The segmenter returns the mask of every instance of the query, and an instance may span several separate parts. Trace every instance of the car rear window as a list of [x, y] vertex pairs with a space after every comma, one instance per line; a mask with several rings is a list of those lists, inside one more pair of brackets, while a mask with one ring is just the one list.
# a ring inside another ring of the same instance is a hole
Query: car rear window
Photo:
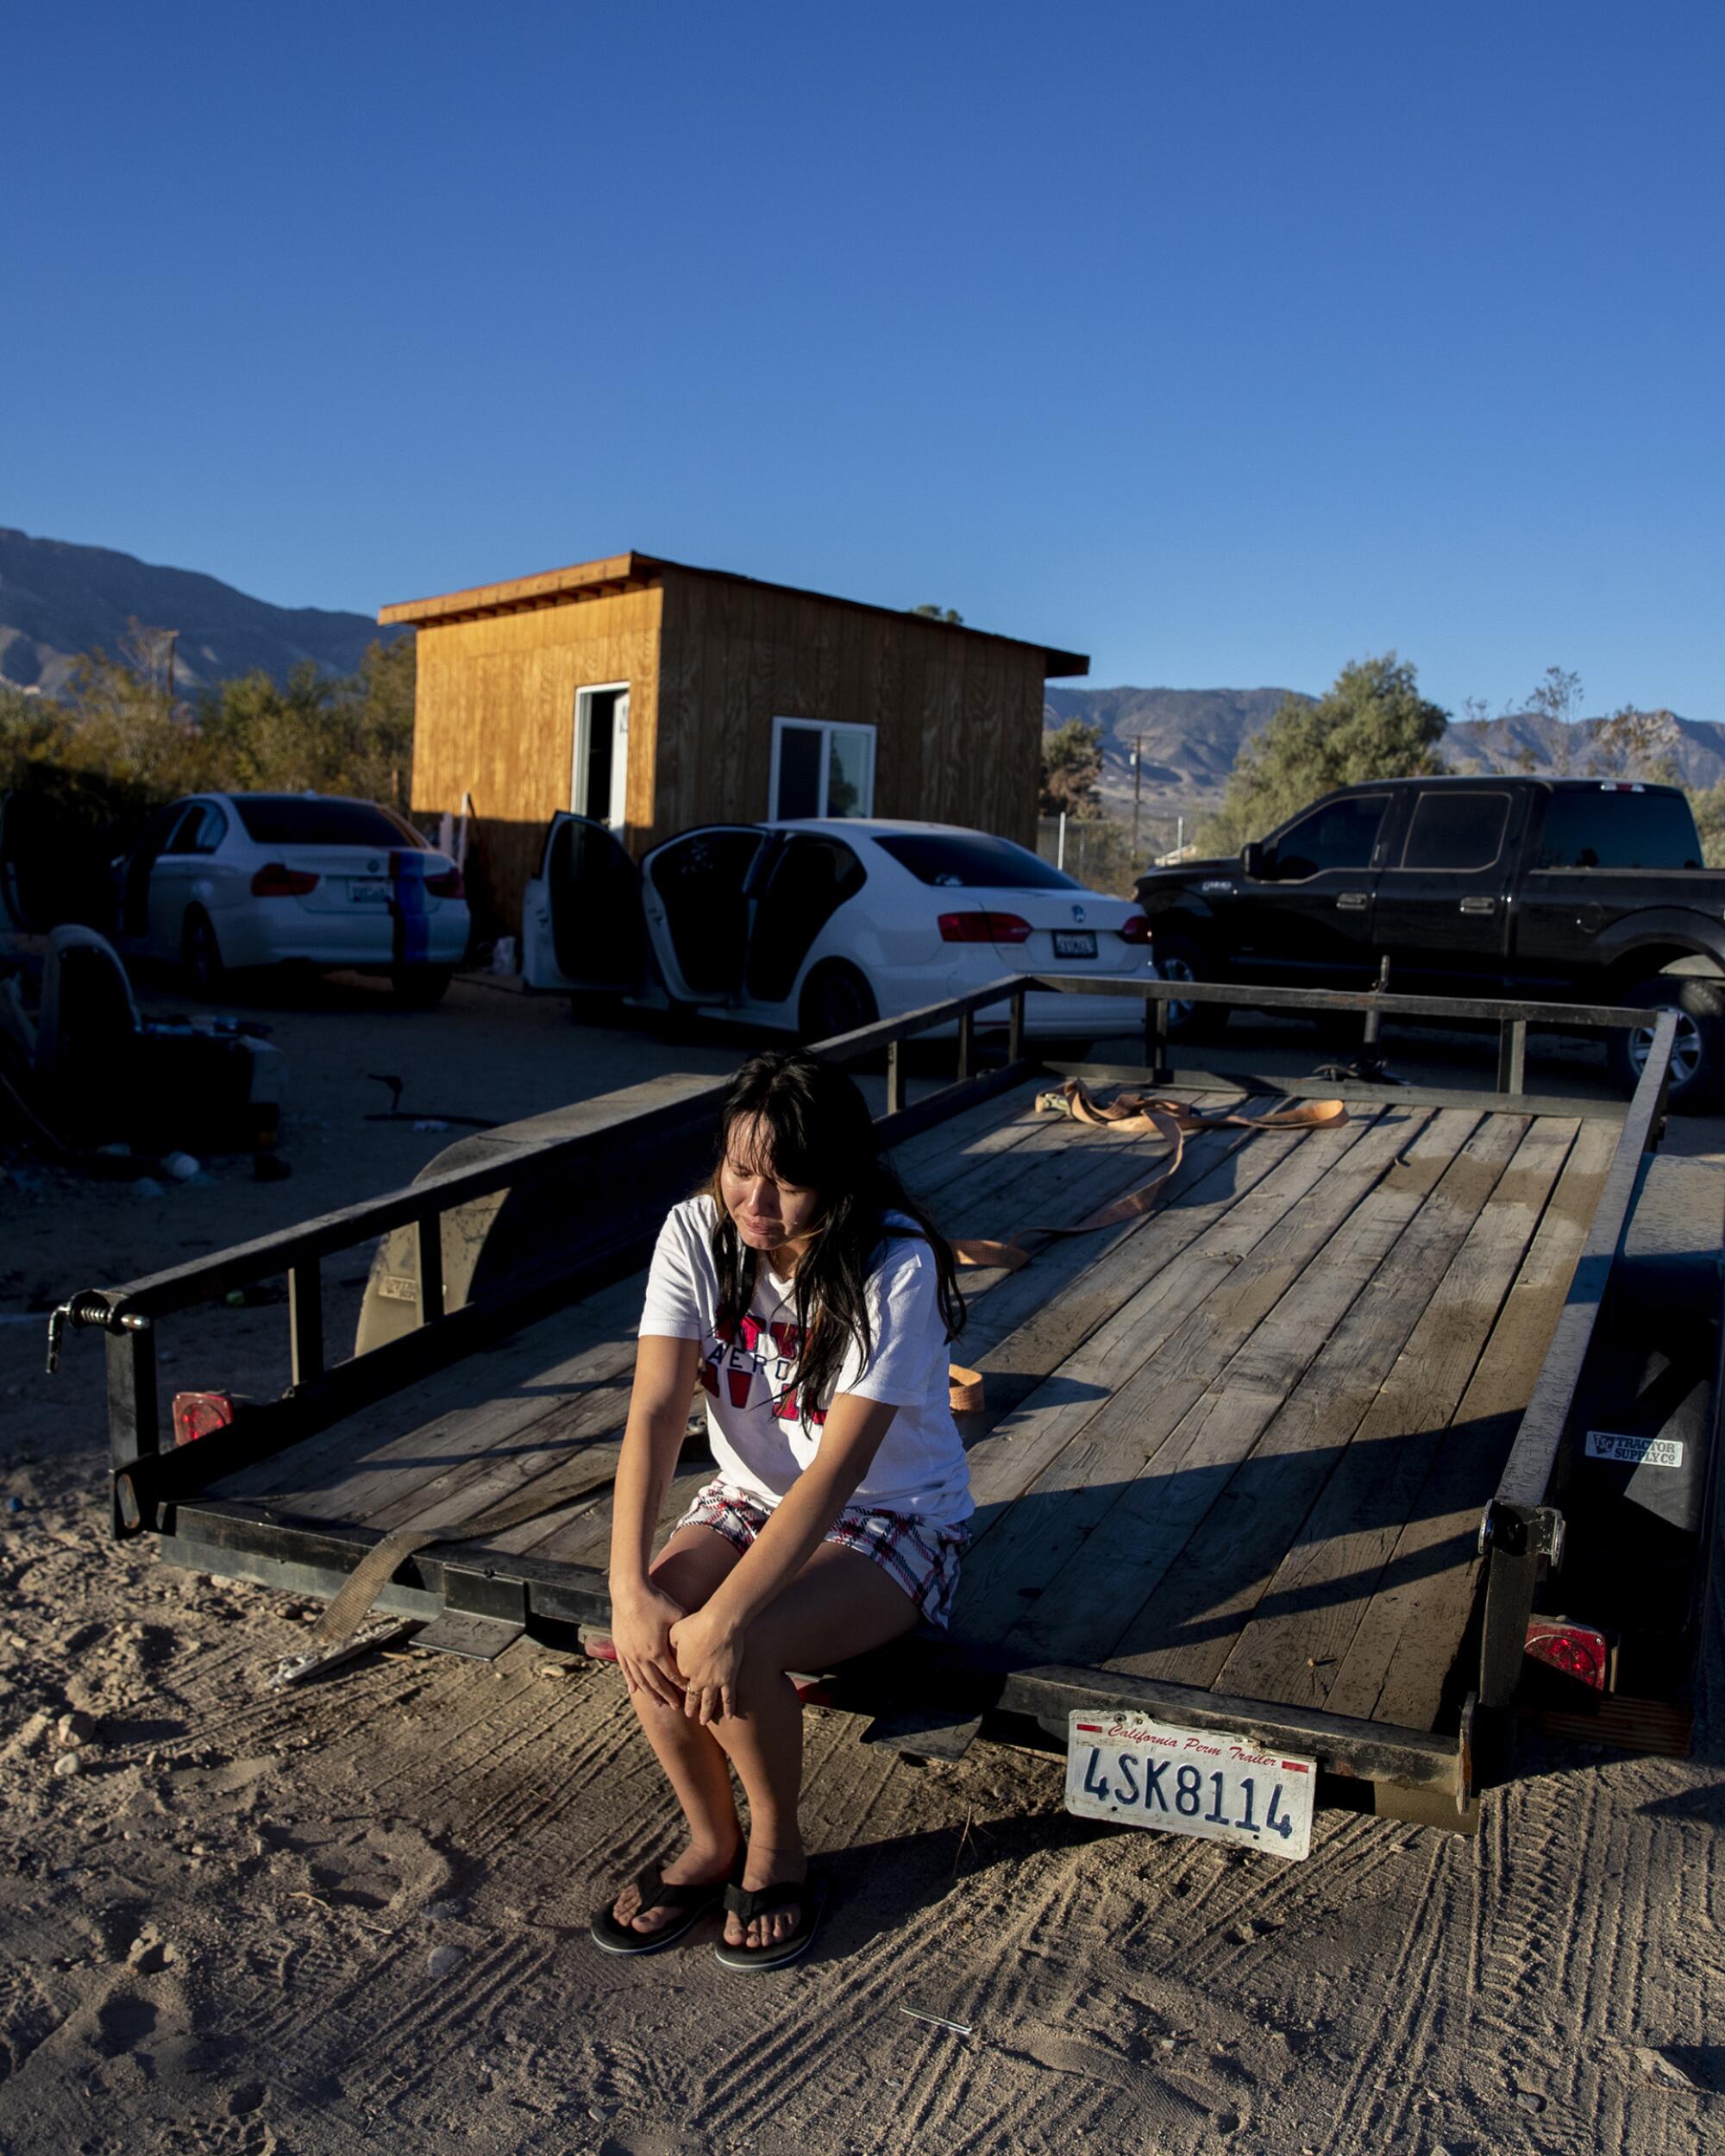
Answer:
[[1076, 880], [1013, 843], [983, 833], [897, 833], [875, 836], [880, 847], [925, 885], [943, 887], [1044, 888], [1075, 889], [1082, 887]]
[[1603, 787], [1600, 789], [1554, 791], [1546, 802], [1543, 828], [1532, 860], [1534, 869], [1653, 868], [1697, 868], [1703, 866], [1692, 812], [1682, 796], [1667, 793], [1634, 793]]
[[255, 843], [267, 845], [337, 844], [386, 848], [425, 847], [428, 842], [403, 818], [378, 805], [316, 796], [261, 795], [235, 796], [235, 805], [248, 837]]

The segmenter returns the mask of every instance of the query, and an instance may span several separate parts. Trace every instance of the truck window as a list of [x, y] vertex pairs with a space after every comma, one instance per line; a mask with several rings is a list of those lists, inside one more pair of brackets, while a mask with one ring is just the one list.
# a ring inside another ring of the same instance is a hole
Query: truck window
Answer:
[[1509, 794], [1491, 790], [1434, 790], [1420, 795], [1411, 818], [1400, 866], [1402, 869], [1466, 871], [1489, 868], [1498, 859], [1511, 804]]
[[1534, 870], [1570, 869], [1698, 868], [1703, 865], [1692, 812], [1682, 796], [1667, 793], [1634, 793], [1612, 788], [1557, 790], [1546, 800], [1543, 827], [1531, 862]]
[[1369, 796], [1347, 799], [1324, 804], [1288, 828], [1274, 843], [1272, 874], [1276, 881], [1303, 881], [1327, 869], [1364, 869], [1369, 866], [1388, 796]]

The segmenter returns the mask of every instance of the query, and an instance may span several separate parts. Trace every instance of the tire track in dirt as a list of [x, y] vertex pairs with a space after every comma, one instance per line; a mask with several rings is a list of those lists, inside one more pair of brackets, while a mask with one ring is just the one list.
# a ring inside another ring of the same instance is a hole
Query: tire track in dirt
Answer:
[[1358, 2044], [1352, 2069], [1338, 2096], [1331, 2133], [1323, 2146], [1327, 2156], [1352, 2156], [1357, 2148], [1385, 2146], [1389, 2135], [1380, 2130], [1387, 2113], [1400, 2109], [1391, 2093], [1397, 2084], [1410, 2085], [1412, 2061], [1418, 2053], [1435, 1970], [1443, 1951], [1442, 1928], [1433, 1921], [1432, 1904], [1437, 1899], [1441, 1853], [1433, 1833], [1418, 1892], [1383, 1995], [1388, 2004], [1368, 2040]]

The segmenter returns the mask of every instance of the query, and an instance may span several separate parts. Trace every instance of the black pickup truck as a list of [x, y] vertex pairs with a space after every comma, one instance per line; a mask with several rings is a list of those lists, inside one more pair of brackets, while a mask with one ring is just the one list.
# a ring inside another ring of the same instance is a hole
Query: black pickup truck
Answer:
[[[1679, 1014], [1669, 1104], [1692, 1113], [1725, 1102], [1725, 872], [1706, 869], [1690, 804], [1676, 787], [1596, 780], [1452, 777], [1373, 782], [1333, 791], [1236, 857], [1190, 861], [1147, 872], [1136, 892], [1151, 925], [1157, 971], [1165, 979], [1285, 987], [1369, 987], [1387, 957], [1395, 988], [1408, 993], [1674, 1009]], [[1607, 1052], [1619, 1082], [1631, 1090], [1647, 1055], [1647, 1032], [1611, 1036]], [[1225, 1008], [1197, 1002], [1170, 1011], [1170, 1034], [1197, 1038], [1226, 1023]]]

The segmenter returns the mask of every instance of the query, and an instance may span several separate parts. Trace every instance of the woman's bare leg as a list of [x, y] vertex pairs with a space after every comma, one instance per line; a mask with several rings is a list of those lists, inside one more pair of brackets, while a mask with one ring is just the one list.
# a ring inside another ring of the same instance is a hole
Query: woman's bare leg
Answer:
[[[912, 1629], [919, 1620], [913, 1601], [872, 1559], [834, 1544], [824, 1543], [798, 1576], [750, 1627], [735, 1714], [711, 1726], [743, 1783], [750, 1807], [749, 1848], [742, 1884], [749, 1890], [804, 1877], [807, 1867], [798, 1819], [802, 1765], [802, 1709], [787, 1670], [819, 1670], [881, 1645]], [[725, 1937], [731, 1945], [766, 1946], [791, 1934], [800, 1920], [797, 1909], [787, 1908], [755, 1919], [745, 1929], [735, 1915], [726, 1915]]]
[[[687, 1846], [663, 1867], [662, 1877], [671, 1884], [706, 1883], [728, 1877], [742, 1836], [725, 1754], [711, 1733], [644, 1689], [631, 1695], [638, 1719], [671, 1785], [690, 1828]], [[714, 1530], [697, 1526], [679, 1530], [650, 1569], [653, 1583], [689, 1611], [701, 1607], [737, 1562], [741, 1553]], [[642, 1896], [632, 1883], [619, 1894], [612, 1911], [617, 1921], [648, 1935], [677, 1919], [677, 1912], [665, 1908], [638, 1915]]]

